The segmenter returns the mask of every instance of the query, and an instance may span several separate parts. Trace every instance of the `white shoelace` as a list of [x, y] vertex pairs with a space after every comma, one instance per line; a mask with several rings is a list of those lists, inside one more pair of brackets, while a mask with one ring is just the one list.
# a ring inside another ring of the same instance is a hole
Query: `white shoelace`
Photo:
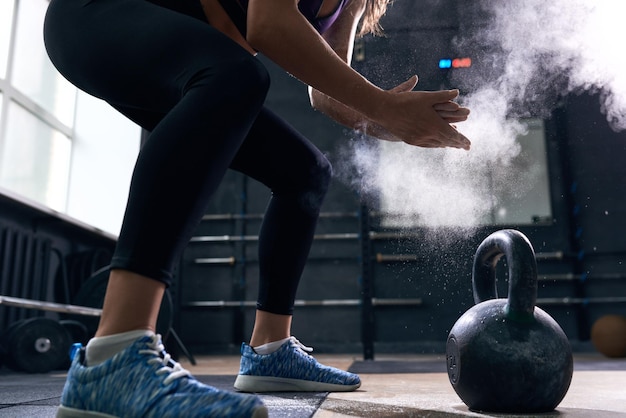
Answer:
[[170, 374], [164, 379], [164, 384], [168, 384], [177, 379], [185, 376], [190, 377], [191, 373], [171, 358], [170, 354], [166, 353], [164, 346], [161, 342], [161, 335], [157, 334], [151, 337], [152, 341], [149, 345], [150, 349], [144, 349], [139, 351], [140, 354], [145, 354], [153, 356], [148, 362], [150, 364], [160, 364], [163, 366], [155, 372], [159, 375], [166, 374]]
[[296, 338], [292, 336], [290, 338], [290, 346], [296, 348], [301, 352], [306, 355], [310, 355], [309, 353], [313, 352], [313, 348], [304, 345]]

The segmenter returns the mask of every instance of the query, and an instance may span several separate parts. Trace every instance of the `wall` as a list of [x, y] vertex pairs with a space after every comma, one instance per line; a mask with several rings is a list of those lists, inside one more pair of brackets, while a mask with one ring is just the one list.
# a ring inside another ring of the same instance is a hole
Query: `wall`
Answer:
[[[301, 281], [293, 328], [294, 335], [321, 352], [352, 352], [371, 357], [384, 352], [442, 352], [449, 329], [463, 312], [472, 306], [471, 269], [476, 246], [491, 232], [508, 226], [522, 230], [533, 243], [539, 262], [539, 305], [557, 319], [577, 349], [588, 349], [589, 328], [599, 316], [609, 313], [626, 314], [624, 257], [626, 253], [624, 173], [625, 135], [610, 129], [594, 95], [568, 95], [552, 114], [544, 116], [545, 139], [552, 217], [535, 223], [486, 225], [468, 234], [458, 234], [454, 227], [432, 230], [424, 227], [394, 228], [384, 224], [375, 196], [360, 194], [358, 174], [348, 160], [355, 143], [369, 142], [310, 109], [305, 86], [261, 56], [272, 74], [272, 87], [266, 104], [287, 119], [330, 157], [336, 175], [326, 200], [309, 261]], [[178, 268], [178, 282], [172, 289], [176, 307], [175, 330], [192, 353], [235, 352], [251, 333], [256, 295], [258, 268], [256, 235], [270, 194], [264, 186], [231, 171], [215, 196]], [[392, 87], [416, 73], [420, 76], [419, 89], [430, 90], [449, 87], [454, 75], [442, 73], [436, 64], [442, 56], [452, 54], [455, 35], [470, 21], [480, 25], [480, 19], [464, 1], [396, 2], [382, 23], [389, 37], [360, 40], [355, 67], [384, 88]], [[58, 289], [62, 258], [79, 278], [103, 264], [116, 239], [111, 233], [54, 212], [11, 195], [0, 196], [1, 224], [44, 239], [63, 256], [50, 258], [46, 296], [63, 302], [65, 296]], [[87, 220], [91, 211], [99, 209], [97, 201], [79, 203], [83, 193], [96, 188], [78, 165], [75, 173], [87, 181], [72, 184], [72, 193], [77, 199], [69, 209]], [[506, 259], [498, 267], [499, 295], [507, 295]], [[114, 166], [117, 143], [113, 142], [98, 171], [105, 172], [110, 164]], [[122, 162], [121, 180], [129, 175], [128, 157]], [[2, 292], [9, 291], [7, 275], [2, 277]], [[126, 191], [116, 188], [116, 196]]]
[[[612, 132], [598, 109], [596, 97], [574, 96], [564, 100], [553, 115], [544, 117], [551, 219], [538, 219], [535, 224], [501, 224], [481, 227], [469, 234], [455, 234], [454, 230], [419, 228], [396, 230], [383, 226], [373, 196], [360, 196], [346, 157], [355, 141], [366, 141], [310, 109], [305, 87], [266, 60], [272, 76], [272, 88], [267, 103], [326, 152], [334, 165], [336, 177], [325, 205], [310, 259], [302, 278], [294, 320], [294, 335], [319, 350], [360, 352], [367, 358], [383, 352], [442, 352], [449, 329], [463, 312], [473, 305], [471, 289], [471, 270], [475, 249], [490, 232], [511, 226], [528, 235], [538, 256], [539, 274], [539, 305], [557, 319], [577, 349], [588, 349], [589, 328], [595, 319], [608, 312], [624, 313], [625, 287], [623, 265], [624, 210], [623, 175], [624, 134]], [[253, 319], [257, 269], [255, 237], [269, 193], [263, 186], [230, 172], [181, 263], [176, 301], [180, 310], [175, 322], [183, 342], [197, 352], [237, 352], [241, 341], [249, 339]], [[470, 14], [471, 6], [448, 1], [396, 2], [383, 22], [388, 38], [366, 38], [358, 44], [355, 68], [386, 89], [417, 73], [420, 77], [419, 89], [427, 90], [449, 88], [452, 77], [435, 66], [442, 56], [454, 54], [453, 37], [474, 16], [473, 24], [480, 24], [480, 16]], [[507, 294], [507, 268], [505, 260], [498, 265], [498, 286], [501, 297]]]

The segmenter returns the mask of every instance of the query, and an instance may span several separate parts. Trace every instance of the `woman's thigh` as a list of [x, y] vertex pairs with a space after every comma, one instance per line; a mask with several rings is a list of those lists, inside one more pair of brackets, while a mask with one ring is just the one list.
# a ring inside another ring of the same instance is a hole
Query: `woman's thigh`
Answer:
[[83, 91], [114, 104], [130, 108], [135, 107], [159, 113], [166, 113], [179, 101], [198, 73], [223, 66], [238, 60], [248, 60], [252, 57], [235, 43], [196, 16], [191, 16], [159, 6], [145, 0], [52, 0], [49, 6], [44, 27], [44, 35], [47, 49], [52, 62], [65, 77]]

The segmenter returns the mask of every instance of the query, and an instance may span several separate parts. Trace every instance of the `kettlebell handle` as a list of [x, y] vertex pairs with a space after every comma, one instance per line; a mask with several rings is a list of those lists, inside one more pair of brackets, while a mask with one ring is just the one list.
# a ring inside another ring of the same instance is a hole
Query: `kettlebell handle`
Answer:
[[507, 314], [510, 318], [523, 320], [533, 316], [537, 297], [537, 265], [534, 251], [530, 242], [526, 236], [517, 230], [509, 229], [504, 229], [491, 234], [482, 242], [475, 253], [472, 279], [474, 300], [476, 304], [491, 299], [497, 298], [496, 274], [495, 269], [500, 258], [503, 256], [507, 259], [509, 280]]

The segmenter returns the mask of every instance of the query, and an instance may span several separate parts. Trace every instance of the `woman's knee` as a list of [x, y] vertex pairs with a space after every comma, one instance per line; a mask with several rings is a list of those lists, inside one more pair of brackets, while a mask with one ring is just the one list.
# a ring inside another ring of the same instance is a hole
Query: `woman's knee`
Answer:
[[260, 105], [264, 102], [270, 86], [270, 78], [268, 70], [260, 60], [251, 56], [243, 59], [233, 64], [234, 68], [226, 68], [226, 71], [232, 70], [232, 74], [236, 74], [236, 80], [233, 81], [238, 84], [236, 90], [243, 96], [250, 95], [260, 99]]
[[327, 191], [332, 177], [333, 171], [332, 166], [329, 160], [323, 155], [318, 159], [317, 165], [315, 169], [315, 175], [317, 178], [318, 188], [324, 192], [324, 195]]
[[315, 216], [319, 212], [323, 203], [329, 187], [332, 177], [332, 165], [325, 156], [320, 153], [315, 163], [310, 168], [308, 180], [308, 186], [304, 188], [300, 194], [300, 203], [303, 208]]

